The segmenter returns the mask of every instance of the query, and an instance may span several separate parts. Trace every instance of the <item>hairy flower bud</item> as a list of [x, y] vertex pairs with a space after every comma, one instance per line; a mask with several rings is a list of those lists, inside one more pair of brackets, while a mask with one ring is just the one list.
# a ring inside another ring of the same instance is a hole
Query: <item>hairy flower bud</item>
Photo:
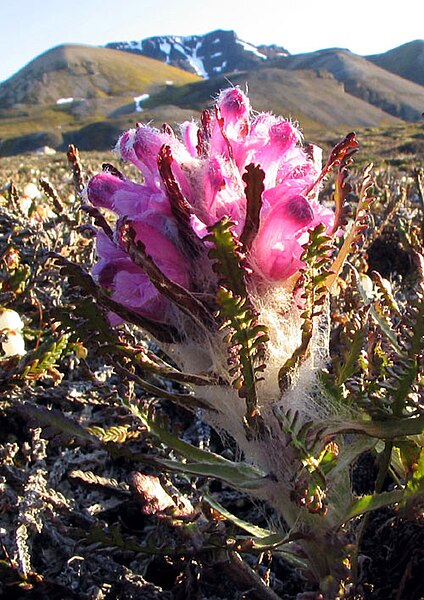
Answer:
[[[304, 150], [301, 146], [301, 132], [291, 121], [266, 113], [252, 115], [249, 99], [238, 87], [224, 90], [219, 94], [214, 112], [204, 111], [199, 127], [193, 120], [180, 125], [181, 139], [176, 138], [169, 126], [159, 130], [144, 124], [126, 132], [118, 140], [117, 149], [122, 159], [133, 163], [142, 173], [143, 183], [132, 182], [119, 174], [108, 172], [97, 175], [90, 181], [87, 191], [88, 199], [96, 206], [114, 211], [118, 218], [130, 217], [148, 255], [167, 278], [190, 291], [209, 294], [215, 283], [198, 276], [209, 272], [204, 262], [209, 242], [201, 240], [208, 235], [208, 229], [223, 218], [230, 219], [233, 234], [240, 238], [245, 230], [248, 208], [245, 175], [249, 165], [256, 165], [263, 173], [263, 189], [257, 200], [257, 223], [248, 225], [255, 234], [244, 235], [243, 240], [249, 239], [249, 247], [245, 248], [247, 264], [251, 269], [251, 279], [266, 285], [282, 284], [303, 266], [301, 257], [311, 229], [322, 222], [329, 231], [335, 222], [333, 212], [318, 203], [315, 183], [320, 178], [320, 150]], [[126, 250], [100, 233], [98, 243], [100, 262], [94, 269], [98, 282], [111, 290], [113, 298], [158, 321], [166, 321], [167, 303], [141, 267], [127, 254]]]

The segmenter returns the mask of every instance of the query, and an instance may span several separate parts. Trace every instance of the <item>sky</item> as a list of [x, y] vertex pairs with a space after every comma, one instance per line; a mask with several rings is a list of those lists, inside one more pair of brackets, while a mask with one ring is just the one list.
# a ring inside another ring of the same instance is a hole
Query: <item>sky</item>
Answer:
[[234, 30], [240, 39], [253, 44], [275, 44], [283, 47], [293, 54], [335, 47], [346, 48], [359, 55], [377, 54], [411, 41], [424, 38], [424, 4], [422, 0], [385, 1], [379, 0], [264, 0], [138, 0], [0, 0], [0, 81], [7, 79], [38, 55], [55, 46], [65, 43], [73, 43], [100, 46], [113, 41], [138, 41], [147, 37], [165, 35], [201, 35], [217, 29]]

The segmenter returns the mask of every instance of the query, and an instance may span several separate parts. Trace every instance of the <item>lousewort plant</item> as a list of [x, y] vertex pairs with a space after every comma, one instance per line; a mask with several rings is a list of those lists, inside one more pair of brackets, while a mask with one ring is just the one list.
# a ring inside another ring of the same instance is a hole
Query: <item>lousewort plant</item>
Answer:
[[[346, 335], [348, 342], [343, 363], [333, 366], [329, 356], [330, 294], [337, 289], [347, 256], [361, 245], [372, 200], [370, 170], [365, 171], [354, 218], [348, 219], [345, 200], [351, 191], [347, 170], [358, 145], [353, 133], [337, 144], [323, 168], [318, 146], [302, 146], [302, 136], [295, 123], [269, 113], [252, 113], [248, 97], [238, 87], [221, 91], [213, 110], [204, 110], [199, 122], [182, 123], [178, 138], [167, 124], [160, 130], [141, 124], [122, 135], [115, 148], [120, 158], [135, 165], [142, 173], [136, 183], [109, 164], [87, 184], [88, 211], [97, 225], [97, 260], [91, 272], [98, 289], [86, 282], [86, 286], [106, 310], [111, 327], [127, 322], [142, 327], [164, 351], [160, 359], [149, 352], [127, 350], [126, 360], [187, 386], [187, 393], [165, 395], [192, 410], [236, 447], [238, 459], [230, 460], [181, 440], [151, 413], [144, 413], [136, 402], [128, 402], [128, 408], [141, 419], [147, 431], [174, 451], [174, 458], [154, 459], [165, 470], [215, 478], [268, 504], [275, 512], [273, 528], [266, 530], [235, 518], [211, 496], [204, 497], [211, 507], [246, 530], [250, 536], [244, 549], [279, 550], [316, 583], [318, 597], [337, 598], [344, 594], [355, 570], [355, 552], [347, 525], [351, 519], [382, 506], [409, 501], [422, 491], [423, 458], [417, 459], [418, 471], [408, 473], [403, 488], [382, 492], [381, 480], [375, 494], [357, 499], [352, 492], [351, 467], [361, 453], [381, 444], [382, 463], [380, 481], [391, 464], [394, 441], [422, 431], [423, 416], [416, 400], [423, 316], [422, 291], [418, 290], [412, 329], [404, 343], [387, 326], [383, 312], [369, 297]], [[358, 393], [345, 384], [362, 359], [362, 344], [370, 318], [388, 338], [380, 345], [387, 362], [373, 387], [374, 399], [366, 401], [367, 380]], [[336, 171], [332, 207], [320, 203], [320, 186], [331, 171]], [[162, 502], [153, 482], [137, 482], [156, 507]], [[366, 299], [366, 286], [352, 265], [352, 279]], [[375, 290], [389, 294], [381, 279], [374, 282]], [[388, 372], [397, 359], [396, 378]]]

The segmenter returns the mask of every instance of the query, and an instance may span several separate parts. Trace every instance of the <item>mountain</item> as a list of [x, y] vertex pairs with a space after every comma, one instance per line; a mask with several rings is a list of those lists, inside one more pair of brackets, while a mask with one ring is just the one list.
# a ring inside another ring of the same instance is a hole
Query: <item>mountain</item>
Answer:
[[424, 90], [423, 86], [404, 79], [364, 58], [345, 49], [327, 49], [314, 52], [288, 56], [280, 59], [277, 64], [282, 68], [293, 70], [306, 69], [316, 72], [329, 72], [342, 84], [346, 92], [375, 106], [392, 115], [407, 121], [416, 121], [420, 119], [424, 108]]
[[164, 86], [174, 84], [179, 85], [199, 80], [197, 76], [171, 66], [145, 57], [110, 49], [79, 45], [62, 45], [49, 50], [36, 58], [12, 77], [0, 85], [0, 109], [13, 107], [19, 104], [53, 104], [72, 100], [77, 101], [112, 97], [133, 96], [157, 92]]
[[228, 79], [232, 85], [238, 85], [243, 89], [247, 88], [252, 106], [259, 111], [270, 111], [287, 116], [299, 121], [303, 127], [316, 130], [324, 127], [333, 131], [337, 130], [400, 124], [402, 120], [365, 101], [346, 92], [345, 87], [331, 74], [323, 70], [318, 72], [311, 70], [289, 70], [276, 67], [265, 67], [246, 71], [202, 81], [179, 88], [178, 93], [169, 88], [145, 103], [146, 111], [155, 106], [157, 111], [164, 105], [174, 104], [182, 109], [193, 108], [198, 114], [205, 105], [211, 105], [211, 98], [215, 98], [219, 90], [228, 87]]
[[[408, 121], [419, 122], [424, 106], [424, 86], [410, 81], [364, 57], [358, 56], [345, 49], [327, 49], [305, 54], [291, 55], [283, 48], [275, 46], [255, 47], [239, 40], [234, 32], [215, 31], [203, 36], [150, 38], [139, 43], [129, 43], [130, 50], [112, 48], [71, 45], [58, 46], [36, 58], [10, 79], [0, 84], [0, 156], [31, 151], [45, 145], [64, 150], [69, 143], [75, 143], [81, 150], [108, 149], [112, 147], [120, 132], [133, 126], [138, 121], [150, 122], [159, 127], [166, 121], [171, 125], [198, 116], [203, 107], [211, 106], [218, 92], [229, 85], [238, 85], [243, 89], [248, 88], [254, 109], [276, 112], [299, 121], [306, 135], [337, 136], [353, 129], [393, 126]], [[408, 61], [417, 58], [417, 45], [414, 52], [394, 48], [393, 65], [400, 51], [404, 53], [403, 74], [407, 73]], [[140, 54], [141, 49], [158, 57], [154, 58]], [[192, 72], [195, 68], [204, 74], [203, 78]]]
[[[127, 52], [141, 54], [198, 74], [204, 78], [214, 78], [224, 74], [231, 75], [236, 72], [275, 67], [292, 70], [305, 70], [330, 73], [341, 83], [348, 94], [355, 96], [393, 116], [408, 121], [420, 120], [424, 105], [423, 91], [424, 79], [424, 68], [420, 69], [420, 65], [424, 65], [424, 41], [413, 42], [382, 55], [368, 58], [354, 54], [346, 49], [326, 49], [304, 54], [292, 55], [284, 48], [276, 46], [262, 46], [256, 47], [240, 40], [234, 31], [217, 30], [202, 36], [177, 37], [173, 36], [155, 37], [147, 38], [138, 42], [115, 42], [107, 46]], [[407, 83], [397, 75], [411, 80]]]
[[228, 72], [249, 70], [282, 56], [288, 56], [288, 51], [284, 48], [274, 45], [267, 46], [263, 45], [258, 47], [241, 40], [234, 31], [216, 30], [205, 35], [152, 37], [137, 41], [108, 43], [106, 47], [146, 56], [194, 73], [204, 78], [210, 78]]
[[377, 65], [393, 73], [418, 84], [424, 85], [424, 40], [416, 40], [400, 46], [381, 54], [366, 56], [367, 59]]

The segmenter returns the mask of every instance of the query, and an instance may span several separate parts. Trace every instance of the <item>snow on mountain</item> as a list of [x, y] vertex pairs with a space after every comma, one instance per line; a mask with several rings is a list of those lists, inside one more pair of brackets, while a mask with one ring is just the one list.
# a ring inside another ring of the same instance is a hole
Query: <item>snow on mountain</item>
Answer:
[[194, 73], [206, 79], [222, 73], [247, 70], [278, 57], [290, 55], [284, 48], [273, 45], [257, 47], [238, 38], [234, 31], [217, 30], [207, 34], [198, 36], [162, 36], [147, 38], [141, 41], [119, 42], [109, 43], [106, 47], [147, 56]]

